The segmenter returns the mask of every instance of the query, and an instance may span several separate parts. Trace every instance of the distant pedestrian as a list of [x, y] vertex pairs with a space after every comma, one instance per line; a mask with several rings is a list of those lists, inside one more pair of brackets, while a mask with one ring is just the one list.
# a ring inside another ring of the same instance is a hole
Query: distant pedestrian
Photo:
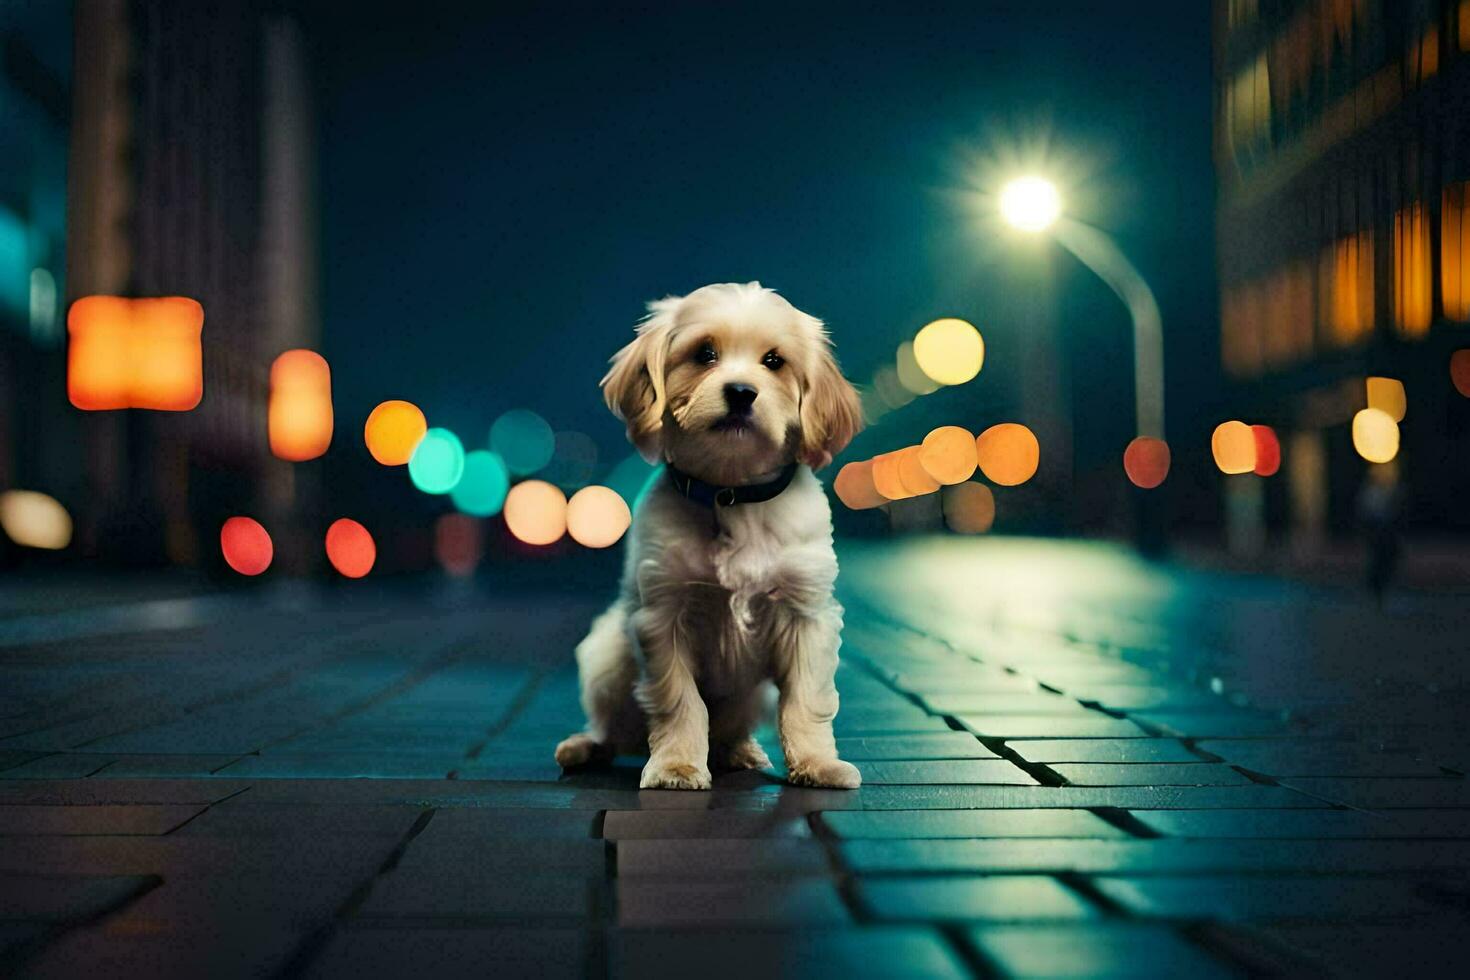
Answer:
[[1364, 533], [1367, 546], [1367, 583], [1381, 607], [1387, 589], [1393, 578], [1401, 554], [1400, 525], [1402, 506], [1402, 490], [1396, 461], [1371, 466], [1356, 500], [1357, 516]]

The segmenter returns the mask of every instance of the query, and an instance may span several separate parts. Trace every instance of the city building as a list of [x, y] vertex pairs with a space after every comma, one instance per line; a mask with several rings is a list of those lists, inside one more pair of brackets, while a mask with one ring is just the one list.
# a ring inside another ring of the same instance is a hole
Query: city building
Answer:
[[[1227, 477], [1226, 517], [1246, 543], [1285, 533], [1306, 548], [1351, 531], [1371, 467], [1382, 465], [1375, 478], [1400, 482], [1404, 525], [1426, 532], [1470, 528], [1470, 403], [1451, 381], [1451, 354], [1470, 345], [1470, 230], [1467, 224], [1467, 190], [1470, 186], [1470, 0], [1217, 0], [1215, 7], [1215, 150], [1218, 178], [1217, 238], [1221, 299], [1220, 357], [1227, 382], [1219, 416], [1274, 427], [1282, 445], [1282, 471], [1274, 478]], [[1353, 449], [1352, 418], [1368, 404], [1367, 377], [1400, 380], [1407, 397], [1397, 457], [1389, 464], [1369, 464]]]

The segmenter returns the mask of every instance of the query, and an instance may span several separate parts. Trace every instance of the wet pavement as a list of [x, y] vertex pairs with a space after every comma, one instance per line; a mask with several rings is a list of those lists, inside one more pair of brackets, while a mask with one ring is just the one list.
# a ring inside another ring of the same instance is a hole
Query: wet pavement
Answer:
[[1353, 594], [1150, 566], [1106, 546], [1015, 540], [919, 540], [844, 548], [841, 595], [848, 608], [837, 726], [840, 750], [865, 776], [859, 792], [789, 788], [777, 771], [720, 775], [710, 793], [637, 790], [638, 760], [564, 777], [550, 759], [556, 741], [580, 725], [570, 650], [600, 603], [586, 595], [374, 583], [313, 591], [287, 588], [151, 599], [134, 588], [109, 603], [0, 602], [0, 975], [29, 976], [822, 976], [1218, 976], [1301, 972], [1464, 975], [1470, 956], [1456, 941], [1470, 922], [1470, 736], [1463, 732], [1470, 599], [1402, 596], [1382, 611]]

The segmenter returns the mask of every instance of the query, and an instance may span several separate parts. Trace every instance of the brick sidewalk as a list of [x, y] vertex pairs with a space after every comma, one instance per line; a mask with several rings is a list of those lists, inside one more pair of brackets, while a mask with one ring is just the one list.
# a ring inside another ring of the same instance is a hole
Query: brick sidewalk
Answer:
[[1290, 715], [1240, 704], [1242, 693], [1178, 649], [1180, 637], [1123, 602], [1070, 601], [1068, 576], [1095, 572], [1087, 560], [1037, 559], [1056, 595], [1027, 605], [993, 580], [970, 582], [950, 551], [926, 569], [921, 550], [853, 548], [843, 569], [848, 614], [838, 730], [842, 754], [863, 769], [864, 788], [854, 793], [785, 787], [779, 773], [722, 775], [711, 793], [638, 792], [638, 761], [562, 778], [550, 748], [579, 722], [569, 651], [595, 607], [565, 598], [460, 600], [362, 592], [305, 599], [268, 593], [133, 607], [98, 616], [0, 622], [0, 974], [30, 976], [462, 976], [1057, 975], [1206, 976], [1312, 971], [1425, 975], [1470, 969], [1458, 939], [1470, 897], [1470, 788], [1452, 759], [1358, 738], [1329, 714]]

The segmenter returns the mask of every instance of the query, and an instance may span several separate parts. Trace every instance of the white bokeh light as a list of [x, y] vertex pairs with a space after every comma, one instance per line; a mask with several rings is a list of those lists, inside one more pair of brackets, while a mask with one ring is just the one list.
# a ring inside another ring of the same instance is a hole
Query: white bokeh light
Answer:
[[999, 199], [999, 209], [1006, 222], [1017, 229], [1030, 232], [1044, 231], [1056, 221], [1061, 212], [1061, 200], [1056, 185], [1042, 177], [1028, 176], [1011, 180], [1002, 188]]

